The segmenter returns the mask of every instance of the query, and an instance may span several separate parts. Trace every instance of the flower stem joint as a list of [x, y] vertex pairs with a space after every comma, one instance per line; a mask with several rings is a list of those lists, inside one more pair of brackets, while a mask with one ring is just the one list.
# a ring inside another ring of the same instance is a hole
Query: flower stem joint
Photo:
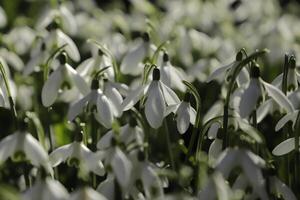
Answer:
[[160, 70], [156, 68], [154, 68], [153, 71], [152, 76], [153, 80], [157, 80], [156, 81], [160, 80]]

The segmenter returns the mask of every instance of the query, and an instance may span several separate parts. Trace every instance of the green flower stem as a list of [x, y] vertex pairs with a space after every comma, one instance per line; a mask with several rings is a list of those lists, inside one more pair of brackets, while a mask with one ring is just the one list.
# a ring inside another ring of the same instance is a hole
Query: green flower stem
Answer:
[[[253, 127], [257, 129], [257, 111], [255, 108], [254, 111], [252, 113], [252, 123]], [[257, 155], [259, 155], [259, 144], [257, 143], [255, 143], [255, 150]]]
[[223, 122], [224, 136], [223, 149], [225, 149], [229, 144], [229, 134], [227, 133], [228, 131], [228, 119], [229, 105], [231, 94], [233, 91], [235, 84], [236, 79], [238, 75], [244, 66], [251, 62], [258, 57], [263, 55], [269, 51], [267, 49], [263, 49], [263, 50], [255, 52], [243, 60], [238, 63], [233, 72], [232, 78], [230, 79], [229, 86], [225, 101], [224, 106]]
[[7, 91], [10, 107], [12, 113], [15, 120], [15, 124], [16, 123], [17, 113], [16, 111], [14, 102], [12, 98], [10, 87], [9, 85], [7, 76], [4, 68], [1, 62], [0, 63], [0, 68], [1, 74], [3, 78], [5, 86]]
[[166, 120], [165, 118], [163, 123], [164, 131], [166, 139], [168, 151], [169, 156], [171, 164], [172, 169], [175, 170], [175, 165], [174, 158], [171, 147], [171, 144], [169, 132]]
[[[203, 138], [202, 137], [200, 130], [201, 120], [201, 110], [200, 112], [201, 106], [201, 98], [196, 88], [190, 83], [186, 81], [182, 81], [191, 92], [192, 93], [196, 100], [196, 115], [195, 124], [193, 128], [192, 134], [188, 148], [188, 151], [186, 157], [185, 162], [187, 162], [192, 152], [192, 150], [194, 146], [195, 142], [197, 138], [197, 132], [198, 133], [200, 133], [200, 135], [198, 138]], [[203, 140], [201, 139], [200, 142], [201, 144]]]
[[[286, 53], [284, 59], [283, 72], [282, 83], [281, 88], [282, 86], [282, 91], [286, 96], [287, 94], [288, 85], [287, 87], [287, 81], [289, 66], [289, 57]], [[290, 155], [284, 157], [284, 165], [286, 173], [285, 172], [285, 177], [284, 177], [286, 182], [290, 187], [291, 185], [290, 168]], [[290, 127], [289, 123], [283, 128], [284, 138], [287, 139], [288, 139], [290, 135], [290, 130], [289, 125]]]

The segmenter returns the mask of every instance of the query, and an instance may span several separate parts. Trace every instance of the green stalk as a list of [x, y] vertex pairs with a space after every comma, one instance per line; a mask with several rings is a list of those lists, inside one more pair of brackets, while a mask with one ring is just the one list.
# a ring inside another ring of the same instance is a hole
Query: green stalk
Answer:
[[164, 131], [166, 139], [168, 151], [169, 156], [171, 164], [172, 169], [175, 170], [175, 165], [174, 158], [171, 147], [171, 143], [170, 139], [169, 132], [166, 120], [165, 118], [163, 124], [164, 128]]
[[1, 62], [0, 63], [0, 68], [1, 74], [3, 78], [5, 86], [7, 91], [10, 107], [12, 113], [14, 118], [16, 124], [17, 113], [16, 111], [14, 102], [12, 98], [10, 87], [9, 85], [7, 76], [4, 68]]
[[223, 149], [225, 149], [229, 144], [229, 134], [227, 133], [228, 131], [228, 119], [229, 105], [231, 94], [233, 91], [235, 84], [236, 79], [238, 75], [244, 66], [251, 62], [258, 57], [263, 55], [269, 51], [266, 49], [262, 49], [264, 50], [254, 52], [249, 56], [238, 63], [237, 64], [234, 69], [233, 74], [231, 80], [230, 78], [229, 86], [225, 101], [224, 106], [223, 122], [224, 136]]

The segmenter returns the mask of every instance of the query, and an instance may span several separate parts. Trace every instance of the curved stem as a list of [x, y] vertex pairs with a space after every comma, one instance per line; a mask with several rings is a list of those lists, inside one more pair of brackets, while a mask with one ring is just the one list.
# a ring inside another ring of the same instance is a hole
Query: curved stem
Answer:
[[171, 147], [171, 143], [170, 139], [169, 132], [166, 120], [166, 118], [163, 123], [165, 136], [166, 138], [167, 145], [169, 157], [170, 159], [172, 169], [175, 170], [175, 165], [174, 158]]

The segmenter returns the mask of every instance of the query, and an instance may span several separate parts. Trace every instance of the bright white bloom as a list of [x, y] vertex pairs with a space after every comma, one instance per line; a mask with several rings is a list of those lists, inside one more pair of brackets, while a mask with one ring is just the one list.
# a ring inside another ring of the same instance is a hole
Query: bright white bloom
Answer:
[[225, 178], [229, 177], [230, 173], [234, 168], [238, 166], [242, 168], [244, 174], [254, 191], [259, 197], [261, 199], [265, 200], [269, 199], [266, 191], [265, 190], [265, 182], [261, 171], [260, 168], [265, 166], [265, 162], [263, 159], [249, 151], [242, 149], [233, 148], [229, 148], [224, 151], [221, 154], [217, 160], [215, 164], [215, 169], [222, 173]]
[[291, 103], [288, 99], [279, 89], [272, 85], [262, 80], [259, 76], [259, 69], [257, 66], [253, 66], [251, 70], [251, 78], [250, 83], [244, 92], [241, 97], [239, 108], [240, 114], [241, 117], [244, 118], [250, 115], [252, 111], [256, 108], [256, 106], [258, 103], [259, 98], [263, 96], [263, 90], [280, 106], [284, 108], [287, 112], [291, 112], [295, 109]]
[[93, 189], [88, 187], [84, 187], [77, 190], [72, 193], [70, 199], [68, 200], [106, 200], [108, 199], [101, 194]]
[[83, 78], [66, 62], [66, 55], [62, 53], [62, 60], [59, 67], [51, 73], [49, 77], [45, 83], [42, 89], [42, 95], [41, 93], [42, 101], [43, 105], [47, 107], [52, 105], [55, 101], [58, 95], [61, 85], [65, 82], [71, 83], [72, 85], [76, 85], [77, 89], [79, 90], [81, 94], [86, 95], [88, 94], [89, 90], [89, 88], [87, 84]]
[[141, 41], [126, 54], [123, 59], [121, 64], [120, 69], [123, 74], [137, 75], [141, 73], [143, 69], [143, 65], [140, 64], [147, 55], [150, 47], [149, 36], [147, 33], [144, 33], [143, 37], [143, 41]]
[[33, 165], [37, 167], [42, 166], [43, 166], [48, 173], [53, 174], [53, 172], [52, 168], [50, 164], [48, 155], [41, 145], [32, 135], [27, 132], [22, 131], [18, 131], [4, 138], [0, 143], [0, 164], [4, 162], [10, 157], [14, 160], [27, 160]]
[[278, 178], [276, 176], [273, 176], [269, 177], [270, 181], [269, 181], [271, 185], [271, 190], [274, 194], [278, 194], [283, 197], [284, 200], [297, 200], [296, 196], [295, 195], [289, 187]]
[[7, 19], [6, 14], [2, 7], [0, 7], [0, 27], [4, 27], [7, 23]]
[[[295, 138], [291, 138], [287, 139], [279, 144], [273, 149], [272, 154], [276, 155], [277, 156], [278, 156], [284, 155], [294, 150], [295, 148]], [[300, 145], [300, 140], [299, 143]]]
[[[135, 142], [140, 146], [144, 145], [143, 144], [144, 134], [142, 129], [138, 126], [137, 127], [137, 123], [135, 119], [131, 119], [129, 123], [121, 127], [120, 128], [120, 132], [118, 137], [120, 141], [120, 142], [124, 143], [127, 147], [127, 145], [133, 142]], [[113, 138], [116, 137], [113, 130], [110, 130], [103, 136], [101, 138], [98, 142], [97, 144], [97, 148], [101, 150], [104, 150], [111, 147]]]
[[[209, 82], [213, 80], [217, 80], [221, 78], [222, 82], [224, 80], [224, 76], [226, 81], [230, 80], [230, 78], [232, 78], [233, 73], [238, 65], [242, 59], [242, 53], [243, 52], [239, 51], [236, 56], [236, 60], [227, 65], [221, 67], [216, 70], [208, 77], [206, 81]], [[248, 72], [244, 67], [239, 74], [237, 78], [237, 84], [240, 86], [248, 83], [249, 81], [249, 74]]]
[[[89, 93], [79, 101], [71, 105], [68, 112], [67, 117], [69, 121], [75, 120], [75, 117], [82, 113], [85, 107], [88, 106], [89, 110], [94, 113], [94, 115], [97, 121], [107, 128], [111, 127], [114, 117], [121, 116], [122, 112], [121, 107], [122, 97], [120, 93], [108, 83], [105, 85], [104, 94], [99, 88], [99, 81], [93, 79], [91, 89], [92, 90], [88, 89]], [[95, 112], [94, 107], [96, 108], [96, 112]]]
[[23, 61], [22, 60], [17, 54], [12, 51], [9, 50], [5, 48], [0, 48], [0, 55], [1, 59], [5, 60], [7, 64], [17, 71], [21, 71], [23, 69], [24, 65]]
[[50, 155], [50, 160], [52, 164], [53, 167], [55, 167], [61, 163], [67, 161], [69, 165], [73, 165], [80, 168], [84, 172], [90, 171], [100, 176], [103, 176], [105, 172], [104, 167], [98, 155], [90, 151], [82, 142], [82, 136], [81, 134], [73, 143], [66, 145], [60, 147], [54, 150]]
[[69, 199], [69, 195], [67, 191], [63, 185], [58, 181], [54, 180], [50, 178], [46, 178], [45, 180], [40, 180], [36, 181], [34, 185], [30, 188], [23, 194], [21, 195], [21, 199], [24, 200], [65, 200]]
[[174, 113], [176, 117], [177, 129], [180, 132], [178, 133], [184, 134], [187, 130], [189, 127], [190, 123], [194, 125], [196, 116], [196, 111], [191, 107], [190, 102], [191, 93], [186, 93], [183, 101], [178, 104], [172, 105], [167, 107], [166, 115], [167, 115], [171, 112], [173, 112]]
[[186, 80], [184, 72], [178, 68], [176, 68], [170, 63], [168, 54], [166, 53], [164, 53], [163, 58], [163, 63], [160, 69], [161, 75], [161, 81], [166, 85], [171, 88], [175, 88], [179, 90], [184, 92], [186, 89], [185, 85], [182, 82], [182, 80]]
[[174, 92], [161, 81], [160, 80], [160, 71], [156, 67], [153, 71], [153, 79], [150, 85], [144, 85], [140, 86], [136, 89], [129, 93], [127, 97], [124, 100], [121, 106], [124, 111], [131, 109], [141, 98], [144, 94], [147, 98], [145, 104], [145, 112], [146, 118], [151, 127], [156, 129], [160, 127], [162, 123], [166, 110], [166, 105], [178, 104], [180, 101], [177, 96], [175, 92]]

